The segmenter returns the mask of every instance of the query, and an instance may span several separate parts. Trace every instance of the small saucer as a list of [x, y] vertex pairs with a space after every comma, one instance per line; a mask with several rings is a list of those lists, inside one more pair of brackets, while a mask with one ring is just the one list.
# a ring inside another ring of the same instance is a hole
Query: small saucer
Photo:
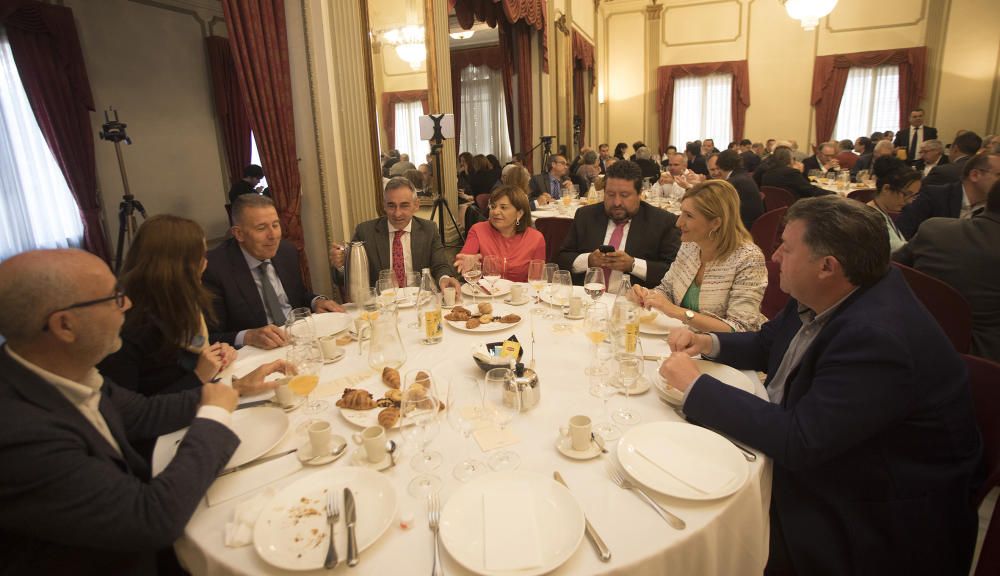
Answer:
[[387, 452], [382, 461], [375, 463], [369, 462], [367, 458], [365, 449], [363, 446], [359, 446], [352, 454], [351, 463], [356, 466], [362, 466], [370, 468], [377, 471], [381, 471], [389, 468], [392, 464], [391, 455]]
[[560, 436], [556, 443], [556, 447], [561, 454], [572, 459], [581, 460], [588, 460], [596, 457], [601, 454], [601, 448], [593, 441], [591, 441], [588, 449], [583, 451], [573, 450], [571, 440], [568, 436]]
[[521, 306], [527, 304], [532, 300], [529, 298], [525, 298], [519, 301], [515, 302], [511, 301], [510, 297], [503, 298], [504, 303], [514, 306]]
[[[628, 390], [629, 396], [640, 395], [648, 391], [650, 387], [650, 380], [644, 376], [636, 380]], [[625, 389], [618, 389], [618, 394], [625, 394]]]
[[[297, 456], [300, 462], [309, 465], [322, 465], [327, 464], [336, 460], [343, 456], [346, 452], [346, 447], [347, 441], [342, 436], [336, 435], [331, 436], [331, 450], [329, 454], [317, 456], [313, 455], [311, 443], [307, 440], [297, 449]], [[340, 448], [339, 453], [336, 448]]]
[[584, 319], [585, 315], [582, 313], [578, 315], [572, 315], [568, 313], [563, 313], [563, 317], [570, 320], [579, 320]]
[[346, 351], [343, 347], [339, 347], [339, 352], [332, 358], [324, 358], [323, 363], [324, 365], [328, 364], [332, 364], [337, 362], [343, 359], [346, 355]]

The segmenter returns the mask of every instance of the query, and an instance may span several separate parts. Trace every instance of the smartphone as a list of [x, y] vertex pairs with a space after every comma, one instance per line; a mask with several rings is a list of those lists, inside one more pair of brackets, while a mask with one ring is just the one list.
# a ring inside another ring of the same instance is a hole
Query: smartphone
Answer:
[[614, 247], [610, 245], [602, 245], [599, 247], [599, 251], [603, 253], [610, 253], [615, 251]]

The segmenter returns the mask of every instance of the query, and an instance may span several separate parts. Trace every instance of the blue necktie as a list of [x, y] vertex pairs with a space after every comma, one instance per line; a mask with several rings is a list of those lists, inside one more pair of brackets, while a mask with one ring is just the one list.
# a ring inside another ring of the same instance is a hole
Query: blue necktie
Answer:
[[559, 184], [558, 180], [554, 179], [550, 177], [551, 193], [552, 198], [556, 199], [560, 198], [561, 188], [560, 184]]

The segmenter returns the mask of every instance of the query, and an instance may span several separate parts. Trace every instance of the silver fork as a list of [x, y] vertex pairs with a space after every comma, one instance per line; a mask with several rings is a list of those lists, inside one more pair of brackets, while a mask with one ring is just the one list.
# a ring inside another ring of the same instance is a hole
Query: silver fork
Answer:
[[330, 527], [329, 547], [324, 564], [324, 568], [329, 569], [335, 568], [339, 562], [335, 544], [334, 531], [334, 527], [339, 520], [340, 510], [336, 500], [336, 495], [334, 491], [330, 491], [327, 498], [326, 511], [327, 517]]
[[441, 565], [439, 547], [440, 502], [437, 493], [431, 493], [428, 498], [428, 521], [429, 527], [434, 536], [434, 546], [432, 576], [443, 576], [444, 573]]
[[629, 490], [638, 495], [648, 504], [672, 527], [679, 530], [685, 529], [686, 524], [683, 520], [664, 508], [652, 498], [640, 487], [634, 484], [626, 478], [623, 472], [614, 464], [609, 461], [606, 465], [609, 475], [614, 483], [623, 489]]

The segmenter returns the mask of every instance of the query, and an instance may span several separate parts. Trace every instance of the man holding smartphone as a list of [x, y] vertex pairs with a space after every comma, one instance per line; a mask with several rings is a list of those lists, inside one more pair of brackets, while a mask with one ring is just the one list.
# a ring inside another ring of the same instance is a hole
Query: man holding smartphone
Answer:
[[640, 197], [642, 174], [640, 167], [632, 161], [619, 161], [607, 169], [604, 203], [585, 206], [578, 209], [557, 260], [560, 268], [571, 270], [575, 284], [581, 284], [588, 267], [604, 268], [608, 291], [616, 290], [624, 274], [630, 274], [632, 283], [652, 288], [658, 284], [672, 263], [680, 246], [680, 236], [676, 226], [676, 216], [642, 201]]

